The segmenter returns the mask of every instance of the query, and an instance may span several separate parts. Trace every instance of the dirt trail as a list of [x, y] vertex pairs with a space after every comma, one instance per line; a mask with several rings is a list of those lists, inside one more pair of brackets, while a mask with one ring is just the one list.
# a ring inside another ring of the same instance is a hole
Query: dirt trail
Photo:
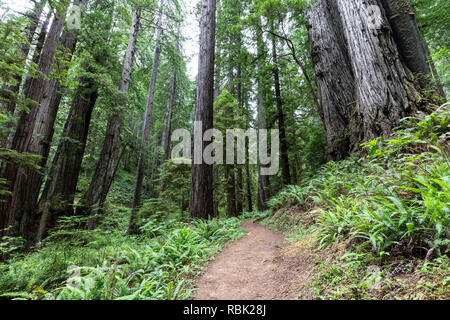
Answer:
[[198, 279], [195, 300], [289, 300], [298, 299], [298, 295], [302, 290], [304, 283], [302, 274], [305, 267], [309, 267], [310, 263], [306, 256], [301, 254], [287, 255], [283, 253], [289, 247], [283, 236], [273, 232], [266, 228], [254, 223], [254, 220], [243, 222], [242, 226], [248, 234], [238, 241], [228, 244], [224, 250], [210, 264], [205, 273]]

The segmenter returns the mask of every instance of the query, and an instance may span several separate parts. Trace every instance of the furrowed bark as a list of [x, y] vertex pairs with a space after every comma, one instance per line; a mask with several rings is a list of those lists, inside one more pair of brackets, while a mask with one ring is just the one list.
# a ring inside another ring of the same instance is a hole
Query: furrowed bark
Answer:
[[[31, 62], [37, 65], [39, 62], [41, 52], [46, 38], [48, 26], [50, 20], [52, 16], [51, 12], [49, 12], [45, 20], [41, 25], [41, 29], [38, 36], [36, 45]], [[4, 106], [6, 111], [13, 115], [16, 108], [17, 100], [17, 95], [20, 89], [20, 82], [18, 82], [16, 86], [12, 87], [7, 87], [6, 90], [12, 90], [8, 91], [10, 96], [8, 103]], [[9, 134], [7, 138], [0, 142], [1, 146], [7, 148], [10, 143], [12, 142], [13, 134]], [[27, 92], [29, 86], [33, 78], [30, 77], [25, 80], [23, 87], [23, 91]], [[14, 123], [9, 122], [4, 125], [7, 127], [12, 128], [14, 127]], [[23, 80], [21, 75], [16, 78], [17, 82]], [[24, 51], [21, 52], [24, 54]]]
[[73, 202], [87, 140], [92, 112], [98, 97], [98, 86], [94, 79], [85, 77], [81, 77], [64, 129], [64, 133], [59, 144], [40, 200], [39, 209], [42, 214], [38, 228], [37, 239], [41, 239], [48, 228], [52, 226], [58, 217], [63, 216], [69, 216], [73, 215]]
[[[20, 167], [18, 175], [18, 200], [14, 209], [17, 213], [22, 212], [24, 216], [23, 223], [33, 225], [34, 214], [44, 176], [44, 170], [47, 164], [48, 157], [54, 132], [54, 125], [62, 96], [60, 79], [52, 79], [46, 82], [43, 98], [36, 117], [36, 123], [33, 136], [28, 147], [28, 152], [40, 155], [39, 167], [43, 168], [39, 171]], [[76, 46], [76, 33], [64, 33], [60, 40], [65, 61], [69, 63]], [[67, 64], [63, 65], [55, 64], [61, 74], [65, 73]]]
[[415, 17], [414, 9], [409, 0], [381, 0], [381, 3], [386, 13], [387, 18], [392, 29], [394, 39], [403, 62], [415, 76], [419, 85], [422, 89], [427, 88], [431, 88], [430, 77], [432, 71], [428, 62], [429, 56], [428, 49], [420, 33]]
[[[413, 83], [411, 74], [408, 69], [402, 62], [390, 25], [378, 0], [371, 0], [364, 2], [354, 0], [342, 1], [317, 0], [314, 6], [307, 14], [307, 24], [318, 91], [322, 104], [323, 120], [328, 143], [330, 159], [339, 160], [360, 149], [360, 144], [382, 135], [387, 137], [399, 123], [400, 119], [423, 107], [420, 102], [421, 98]], [[374, 27], [370, 23], [369, 6], [378, 6], [382, 15], [381, 25]]]

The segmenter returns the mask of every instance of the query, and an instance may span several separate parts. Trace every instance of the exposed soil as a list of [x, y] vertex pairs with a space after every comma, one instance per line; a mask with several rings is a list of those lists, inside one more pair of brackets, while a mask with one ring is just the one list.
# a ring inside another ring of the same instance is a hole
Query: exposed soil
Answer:
[[228, 244], [224, 250], [210, 264], [204, 274], [198, 279], [195, 300], [290, 300], [299, 299], [299, 293], [302, 299], [309, 298], [310, 294], [306, 288], [306, 283], [313, 266], [308, 250], [290, 245], [285, 241], [283, 236], [255, 223], [253, 219], [243, 223], [242, 226], [248, 234], [238, 241]]

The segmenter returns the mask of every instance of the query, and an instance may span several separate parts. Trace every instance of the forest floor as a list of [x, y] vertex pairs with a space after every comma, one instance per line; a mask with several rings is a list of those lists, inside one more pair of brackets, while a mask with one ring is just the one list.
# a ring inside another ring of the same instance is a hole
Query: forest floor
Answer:
[[247, 232], [246, 236], [235, 242], [229, 244], [210, 264], [203, 275], [198, 279], [195, 300], [290, 300], [299, 299], [299, 293], [304, 297], [311, 294], [304, 284], [314, 265], [312, 261], [310, 251], [290, 245], [283, 236], [255, 223], [255, 219], [242, 222], [242, 226]]

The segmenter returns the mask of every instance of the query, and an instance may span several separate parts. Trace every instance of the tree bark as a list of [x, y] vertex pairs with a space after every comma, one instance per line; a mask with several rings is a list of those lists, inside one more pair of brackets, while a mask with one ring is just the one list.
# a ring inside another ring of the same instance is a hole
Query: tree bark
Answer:
[[[214, 88], [214, 70], [215, 50], [216, 0], [202, 0], [201, 7], [200, 34], [200, 45], [197, 93], [195, 116], [195, 121], [202, 121], [202, 133], [209, 129], [213, 128], [213, 110]], [[190, 219], [206, 218], [213, 213], [213, 190], [212, 177], [213, 166], [204, 163], [198, 164], [193, 163], [191, 172], [192, 176], [190, 196], [189, 215]], [[194, 146], [200, 149], [202, 153], [207, 144], [202, 141], [200, 145]]]
[[[31, 62], [37, 65], [39, 61], [43, 46], [46, 38], [48, 26], [52, 14], [49, 12], [45, 20], [41, 25], [41, 29], [38, 36], [36, 45]], [[10, 96], [8, 101], [5, 105], [5, 111], [11, 113], [9, 114], [14, 114], [17, 102], [17, 95], [20, 89], [20, 81], [22, 80], [22, 76], [20, 75], [16, 77], [17, 85], [13, 87], [6, 86], [6, 90], [8, 90]], [[0, 145], [7, 148], [13, 137], [10, 133], [7, 138], [0, 142]], [[26, 93], [33, 78], [29, 77], [25, 81], [23, 89]], [[6, 127], [13, 128], [15, 123], [11, 122], [7, 122], [5, 125]], [[22, 50], [22, 54], [25, 54], [24, 50]]]
[[[263, 81], [263, 75], [261, 74], [263, 67], [263, 61], [262, 58], [258, 64], [258, 72], [257, 83], [258, 87], [257, 100], [257, 111], [258, 129], [261, 130], [266, 129], [265, 124], [264, 95], [263, 94], [264, 90]], [[269, 176], [265, 175], [261, 175], [262, 164], [258, 164], [258, 194], [257, 207], [259, 211], [264, 211], [268, 209], [266, 202], [269, 200], [270, 196], [268, 188], [269, 186]], [[261, 57], [265, 57], [264, 50], [265, 44], [262, 36], [262, 32], [257, 32], [257, 54]]]
[[161, 47], [160, 42], [162, 34], [162, 28], [161, 30], [164, 0], [161, 0], [159, 15], [157, 25], [156, 44], [151, 79], [150, 83], [147, 103], [142, 136], [142, 144], [138, 162], [138, 168], [136, 177], [136, 181], [133, 199], [132, 210], [129, 223], [128, 234], [135, 234], [138, 232], [136, 224], [136, 217], [141, 205], [141, 196], [145, 171], [145, 165], [147, 161], [146, 153], [146, 149], [149, 144], [149, 139], [153, 109], [154, 98], [159, 62]]
[[[73, 215], [73, 202], [87, 140], [92, 112], [98, 97], [98, 86], [94, 79], [82, 76], [77, 90], [64, 128], [64, 133], [59, 144], [40, 200], [39, 209], [42, 214], [39, 225], [37, 239], [41, 239], [48, 227], [53, 225], [57, 218], [61, 216], [69, 216]], [[94, 70], [87, 70], [94, 73]]]
[[420, 96], [413, 84], [409, 70], [403, 65], [389, 24], [382, 8], [382, 23], [374, 29], [370, 24], [369, 6], [379, 6], [378, 0], [371, 0], [364, 2], [354, 0], [338, 1], [317, 0], [315, 5], [307, 14], [307, 24], [316, 79], [323, 110], [323, 118], [329, 149], [329, 157], [337, 161], [360, 149], [360, 144], [382, 135], [387, 137], [399, 123], [400, 119], [424, 107], [419, 104]]
[[[236, 183], [235, 178], [234, 165], [226, 164], [224, 164], [225, 187], [226, 189], [226, 204], [227, 216], [231, 217], [233, 216], [237, 216], [236, 201], [236, 189], [235, 187]], [[224, 155], [226, 151], [226, 147], [224, 147]]]

